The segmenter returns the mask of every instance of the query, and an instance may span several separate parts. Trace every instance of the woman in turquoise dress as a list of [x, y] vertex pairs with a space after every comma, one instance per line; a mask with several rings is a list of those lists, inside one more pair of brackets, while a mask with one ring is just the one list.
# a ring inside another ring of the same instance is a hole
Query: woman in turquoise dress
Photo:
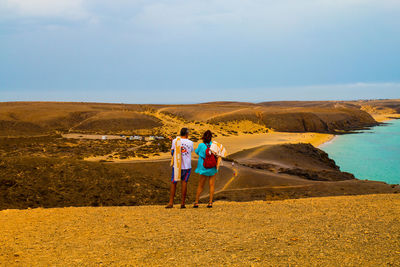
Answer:
[[198, 204], [200, 195], [204, 188], [205, 183], [208, 178], [209, 184], [209, 190], [210, 192], [209, 197], [209, 202], [207, 206], [208, 208], [212, 208], [213, 198], [214, 193], [215, 189], [215, 176], [218, 171], [216, 167], [210, 168], [205, 168], [203, 164], [206, 157], [207, 146], [210, 146], [212, 143], [212, 134], [210, 130], [207, 130], [203, 135], [202, 139], [204, 143], [200, 143], [195, 152], [199, 157], [198, 164], [195, 172], [199, 174], [200, 178], [199, 183], [196, 194], [196, 199], [193, 207], [198, 209]]

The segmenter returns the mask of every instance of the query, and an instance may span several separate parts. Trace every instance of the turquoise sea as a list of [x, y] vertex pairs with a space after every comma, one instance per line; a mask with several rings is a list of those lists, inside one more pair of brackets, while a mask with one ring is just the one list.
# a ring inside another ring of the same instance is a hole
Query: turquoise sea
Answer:
[[364, 179], [382, 181], [392, 184], [400, 184], [400, 120], [387, 121], [388, 125], [382, 126], [377, 126], [371, 129], [358, 134], [341, 135], [336, 137], [331, 141], [319, 147], [323, 150], [328, 153], [331, 158], [335, 160], [336, 164], [340, 166], [341, 170], [352, 173], [359, 179]]

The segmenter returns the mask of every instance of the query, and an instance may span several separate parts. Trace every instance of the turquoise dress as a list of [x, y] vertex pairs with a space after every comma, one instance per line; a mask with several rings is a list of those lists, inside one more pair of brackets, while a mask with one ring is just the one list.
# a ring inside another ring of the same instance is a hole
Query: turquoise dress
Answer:
[[[203, 165], [204, 159], [206, 156], [206, 151], [207, 147], [206, 144], [202, 143], [200, 143], [195, 151], [195, 152], [199, 157], [198, 164], [196, 169], [195, 172], [201, 175], [210, 176], [211, 176], [215, 175], [218, 171], [216, 167], [208, 169], [206, 169]], [[210, 145], [213, 143], [211, 142], [207, 144]]]

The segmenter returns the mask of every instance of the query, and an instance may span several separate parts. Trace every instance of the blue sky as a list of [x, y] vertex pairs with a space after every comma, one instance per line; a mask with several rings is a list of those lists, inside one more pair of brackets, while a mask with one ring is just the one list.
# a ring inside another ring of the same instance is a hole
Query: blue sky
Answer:
[[309, 100], [385, 98], [400, 98], [400, 4], [397, 0], [204, 0], [195, 1], [175, 0], [0, 0], [0, 101], [32, 100], [123, 102], [128, 103], [193, 103], [217, 100], [258, 101], [279, 100]]

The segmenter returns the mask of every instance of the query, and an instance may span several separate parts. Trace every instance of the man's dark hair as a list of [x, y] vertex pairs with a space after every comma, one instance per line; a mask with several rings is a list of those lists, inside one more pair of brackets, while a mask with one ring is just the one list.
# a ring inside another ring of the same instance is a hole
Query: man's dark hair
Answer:
[[205, 131], [202, 138], [203, 142], [207, 144], [207, 143], [211, 142], [212, 138], [212, 132], [210, 130], [206, 130], [208, 131]]
[[180, 131], [180, 136], [186, 136], [190, 133], [189, 132], [188, 128], [182, 128]]

